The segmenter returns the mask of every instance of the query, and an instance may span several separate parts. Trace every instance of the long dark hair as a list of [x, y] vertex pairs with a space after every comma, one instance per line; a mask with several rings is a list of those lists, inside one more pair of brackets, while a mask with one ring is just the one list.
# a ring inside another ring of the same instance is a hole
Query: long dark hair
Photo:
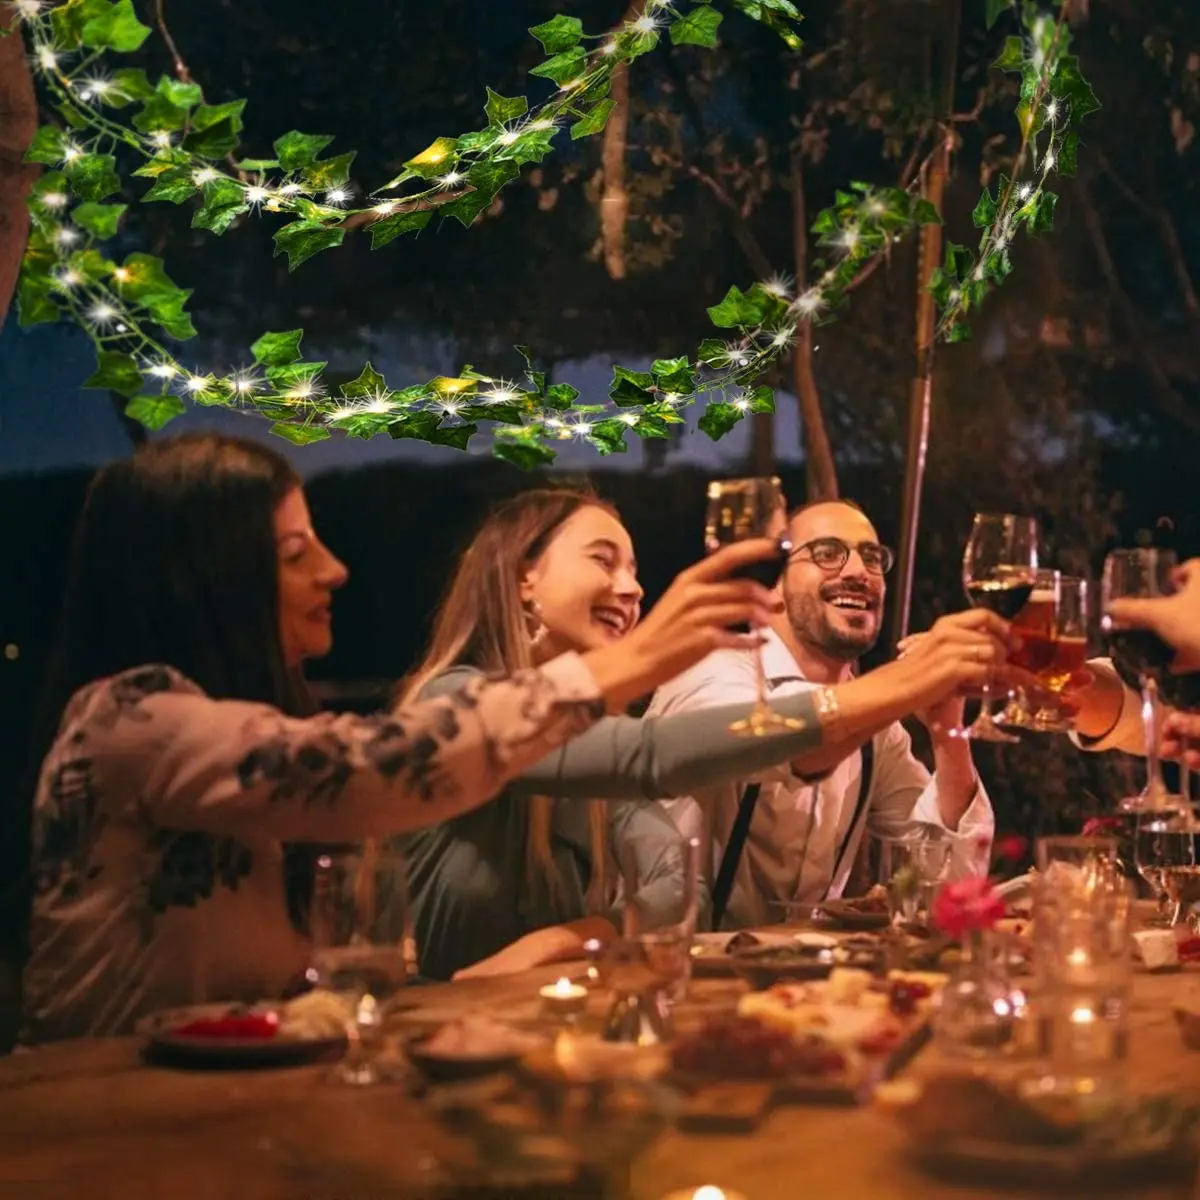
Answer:
[[[215, 698], [266, 702], [296, 716], [315, 710], [299, 670], [288, 668], [282, 651], [278, 607], [278, 571], [273, 516], [277, 504], [302, 481], [285, 458], [269, 448], [244, 439], [208, 433], [187, 435], [145, 443], [129, 458], [103, 467], [91, 481], [72, 541], [61, 615], [45, 681], [18, 828], [13, 830], [28, 865], [30, 817], [41, 763], [53, 743], [67, 702], [82, 685], [151, 662], [173, 666]], [[293, 920], [302, 926], [311, 874], [310, 851], [289, 851], [286, 887]], [[30, 888], [27, 871], [11, 914], [20, 933], [17, 951], [24, 954]]]

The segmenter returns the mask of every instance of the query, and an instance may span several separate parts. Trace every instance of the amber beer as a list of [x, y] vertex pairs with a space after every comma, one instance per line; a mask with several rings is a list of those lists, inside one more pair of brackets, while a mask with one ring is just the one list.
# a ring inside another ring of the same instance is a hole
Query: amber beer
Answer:
[[1038, 673], [1040, 678], [1053, 692], [1060, 692], [1065, 689], [1072, 676], [1084, 666], [1087, 658], [1087, 637], [1059, 636], [1055, 642], [1055, 653], [1052, 661], [1045, 669]]
[[1014, 665], [1035, 675], [1041, 675], [1055, 665], [1058, 639], [1056, 629], [1056, 597], [1053, 590], [1046, 588], [1035, 588], [1028, 601], [1012, 621], [1012, 631], [1021, 638], [1022, 646], [1010, 655], [1009, 661]]

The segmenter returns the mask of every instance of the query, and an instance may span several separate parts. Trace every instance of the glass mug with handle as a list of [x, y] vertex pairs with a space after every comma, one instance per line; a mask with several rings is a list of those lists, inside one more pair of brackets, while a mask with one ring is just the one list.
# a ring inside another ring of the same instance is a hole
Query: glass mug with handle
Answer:
[[[769, 588], [776, 586], [792, 548], [786, 529], [786, 504], [780, 480], [776, 477], [754, 477], [709, 482], [705, 531], [705, 549], [710, 555], [729, 543], [760, 537], [775, 537], [781, 549], [778, 558], [752, 563], [737, 573], [741, 576], [750, 578]], [[767, 681], [760, 646], [755, 652], [758, 693], [753, 709], [747, 717], [732, 723], [730, 732], [757, 737], [776, 730], [803, 728], [803, 722], [783, 715], [771, 708], [767, 695]]]

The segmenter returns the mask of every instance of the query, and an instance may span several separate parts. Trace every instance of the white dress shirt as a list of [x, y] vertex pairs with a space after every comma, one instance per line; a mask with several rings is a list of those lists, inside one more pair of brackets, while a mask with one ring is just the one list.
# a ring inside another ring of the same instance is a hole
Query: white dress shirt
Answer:
[[[1068, 735], [1078, 748], [1085, 751], [1100, 752], [1113, 750], [1144, 757], [1146, 752], [1145, 728], [1141, 696], [1127, 685], [1123, 685], [1122, 703], [1119, 714], [1113, 726], [1102, 736], [1095, 738], [1086, 738], [1073, 731]], [[1089, 661], [1088, 665], [1115, 671], [1112, 660], [1107, 657]]]
[[[816, 781], [801, 779], [786, 763], [755, 777], [714, 786], [695, 795], [662, 801], [685, 836], [700, 837], [709, 886], [716, 875], [745, 787], [754, 781], [762, 785], [723, 924], [732, 927], [778, 922], [785, 914], [772, 900], [814, 902], [842, 895], [865, 830], [886, 837], [914, 836], [933, 827], [951, 839], [950, 875], [985, 874], [995, 825], [990, 802], [981, 784], [954, 832], [945, 827], [938, 804], [936, 780], [912, 753], [909, 735], [898, 721], [874, 736], [874, 764], [869, 793], [860, 809], [862, 753], [857, 750], [826, 776]], [[758, 684], [752, 653], [720, 649], [655, 692], [647, 715], [666, 715], [723, 704], [754, 701]], [[812, 687], [779, 636], [768, 629], [762, 656], [770, 694], [783, 695]]]

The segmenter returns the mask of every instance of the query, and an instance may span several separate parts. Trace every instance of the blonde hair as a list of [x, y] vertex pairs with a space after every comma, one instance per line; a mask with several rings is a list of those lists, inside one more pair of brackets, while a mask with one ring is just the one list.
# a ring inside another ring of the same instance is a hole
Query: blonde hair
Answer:
[[[400, 684], [399, 695], [406, 702], [416, 697], [429, 682], [454, 666], [466, 665], [498, 677], [535, 665], [521, 592], [521, 581], [565, 522], [584, 507], [597, 506], [617, 516], [616, 510], [589, 490], [539, 487], [522, 493], [500, 504], [491, 512], [460, 559], [434, 619], [433, 630], [423, 659]], [[551, 833], [554, 799], [537, 795], [529, 800], [526, 872], [526, 885], [531, 891], [544, 886], [555, 896], [562, 884], [552, 853]], [[589, 911], [601, 911], [609, 902], [607, 807], [602, 801], [588, 801], [591, 874], [586, 900]]]

